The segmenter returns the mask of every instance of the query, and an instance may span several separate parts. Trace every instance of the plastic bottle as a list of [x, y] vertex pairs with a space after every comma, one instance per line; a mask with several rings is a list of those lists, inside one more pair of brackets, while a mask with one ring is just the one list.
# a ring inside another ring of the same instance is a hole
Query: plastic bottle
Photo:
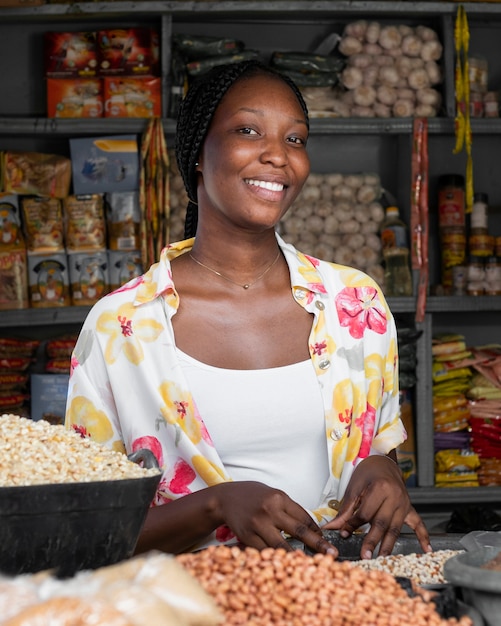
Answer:
[[385, 287], [384, 291], [386, 296], [394, 297], [401, 296], [412, 296], [413, 292], [412, 277], [410, 269], [408, 238], [407, 226], [400, 218], [398, 206], [388, 206], [386, 209], [386, 217], [381, 226], [380, 233], [383, 252], [385, 271]]

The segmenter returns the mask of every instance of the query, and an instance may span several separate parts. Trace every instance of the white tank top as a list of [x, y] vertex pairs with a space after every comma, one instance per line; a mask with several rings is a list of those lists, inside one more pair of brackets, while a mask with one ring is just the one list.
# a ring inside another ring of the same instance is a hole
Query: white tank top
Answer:
[[196, 405], [221, 459], [231, 477], [236, 481], [259, 481], [282, 490], [307, 510], [316, 509], [329, 475], [324, 413], [319, 384], [310, 360], [278, 368], [251, 370], [232, 370], [214, 367], [196, 360], [178, 349], [178, 355]]

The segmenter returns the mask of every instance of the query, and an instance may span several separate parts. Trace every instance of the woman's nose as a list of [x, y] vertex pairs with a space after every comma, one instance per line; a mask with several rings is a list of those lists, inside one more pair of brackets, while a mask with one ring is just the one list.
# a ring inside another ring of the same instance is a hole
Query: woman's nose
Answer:
[[286, 148], [282, 142], [271, 138], [266, 140], [261, 155], [261, 161], [264, 163], [272, 163], [276, 167], [281, 167], [285, 165], [288, 160]]

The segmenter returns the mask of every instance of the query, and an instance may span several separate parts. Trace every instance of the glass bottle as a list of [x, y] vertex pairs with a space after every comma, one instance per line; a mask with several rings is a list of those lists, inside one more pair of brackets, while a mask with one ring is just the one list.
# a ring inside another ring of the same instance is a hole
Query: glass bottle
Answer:
[[388, 206], [386, 209], [386, 216], [381, 226], [380, 232], [384, 262], [384, 289], [385, 295], [390, 297], [407, 296], [413, 296], [413, 290], [412, 277], [410, 266], [407, 225], [400, 218], [398, 206]]

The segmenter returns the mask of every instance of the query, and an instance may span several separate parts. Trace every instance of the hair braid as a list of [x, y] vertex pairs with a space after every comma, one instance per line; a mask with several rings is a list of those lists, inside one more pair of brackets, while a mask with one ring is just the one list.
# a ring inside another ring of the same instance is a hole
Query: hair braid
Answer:
[[233, 84], [243, 76], [248, 77], [261, 73], [267, 73], [278, 77], [286, 83], [294, 92], [303, 110], [308, 124], [308, 110], [300, 91], [293, 81], [287, 76], [264, 64], [260, 61], [254, 59], [237, 63], [216, 66], [196, 80], [191, 84], [185, 97], [181, 103], [177, 121], [175, 146], [177, 163], [189, 198], [185, 222], [185, 239], [195, 235], [198, 219], [197, 196], [197, 180], [196, 167], [202, 145], [215, 112], [224, 95]]

